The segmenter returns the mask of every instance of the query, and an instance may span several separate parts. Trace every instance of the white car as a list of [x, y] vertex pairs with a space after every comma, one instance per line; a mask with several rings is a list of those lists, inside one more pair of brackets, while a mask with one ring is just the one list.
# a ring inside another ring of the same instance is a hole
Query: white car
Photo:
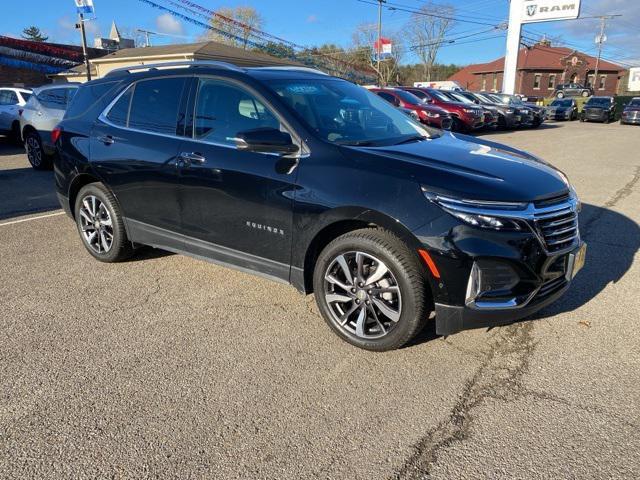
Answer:
[[20, 142], [19, 109], [25, 105], [32, 94], [32, 91], [24, 88], [0, 87], [0, 134], [6, 135], [10, 136], [13, 141]]

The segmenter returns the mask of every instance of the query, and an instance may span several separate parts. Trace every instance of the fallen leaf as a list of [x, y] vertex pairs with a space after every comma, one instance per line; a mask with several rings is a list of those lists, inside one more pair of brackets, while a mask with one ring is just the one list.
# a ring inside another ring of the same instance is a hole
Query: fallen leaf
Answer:
[[588, 328], [592, 327], [590, 321], [586, 320], [582, 320], [577, 323], [580, 325], [582, 325]]

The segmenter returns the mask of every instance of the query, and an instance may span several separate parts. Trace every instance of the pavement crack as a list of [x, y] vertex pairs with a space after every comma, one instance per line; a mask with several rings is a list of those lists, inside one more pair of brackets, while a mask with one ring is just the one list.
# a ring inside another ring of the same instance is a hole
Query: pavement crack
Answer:
[[427, 433], [414, 447], [415, 451], [400, 469], [392, 475], [392, 479], [428, 479], [433, 465], [437, 462], [439, 452], [456, 442], [462, 442], [469, 438], [473, 421], [473, 410], [484, 403], [488, 398], [506, 401], [518, 398], [524, 387], [522, 382], [523, 376], [529, 371], [530, 359], [536, 345], [533, 339], [533, 324], [528, 322], [514, 324], [503, 328], [490, 347], [485, 359], [480, 365], [471, 379], [467, 381], [458, 400], [451, 410], [448, 417]]

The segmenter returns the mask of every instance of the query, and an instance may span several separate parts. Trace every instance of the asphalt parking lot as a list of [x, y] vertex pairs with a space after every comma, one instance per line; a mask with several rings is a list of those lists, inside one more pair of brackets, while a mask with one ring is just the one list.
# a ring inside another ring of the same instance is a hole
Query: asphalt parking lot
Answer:
[[0, 478], [267, 478], [398, 479], [561, 478], [638, 478], [640, 474], [640, 302], [637, 289], [640, 284], [640, 127], [569, 122], [545, 124], [537, 130], [493, 133], [484, 137], [531, 151], [561, 168], [572, 179], [584, 204], [581, 219], [582, 234], [588, 244], [587, 264], [566, 296], [528, 321], [505, 327], [468, 331], [446, 338], [436, 337], [429, 328], [409, 347], [382, 355], [359, 350], [339, 340], [322, 321], [312, 299], [286, 286], [193, 259], [148, 249], [126, 264], [100, 264], [84, 250], [72, 221], [61, 213], [54, 197], [51, 172], [33, 172], [20, 149], [0, 144]]

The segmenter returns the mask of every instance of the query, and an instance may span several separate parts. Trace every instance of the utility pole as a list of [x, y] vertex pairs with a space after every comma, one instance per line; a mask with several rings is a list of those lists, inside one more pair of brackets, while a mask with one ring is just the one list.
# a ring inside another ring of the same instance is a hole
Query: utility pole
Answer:
[[596, 42], [598, 45], [598, 51], [595, 68], [594, 77], [594, 84], [590, 86], [596, 91], [596, 85], [598, 82], [599, 65], [603, 46], [603, 44], [606, 40], [605, 33], [606, 24], [606, 20], [621, 16], [623, 15], [604, 15], [597, 17], [601, 19], [600, 29], [600, 33], [596, 38]]
[[91, 67], [88, 56], [87, 51], [86, 34], [84, 22], [84, 17], [83, 13], [79, 13], [79, 26], [81, 33], [83, 56], [86, 69], [86, 73], [87, 81], [91, 81]]
[[376, 46], [377, 54], [377, 66], [379, 81], [379, 85], [383, 86], [381, 71], [381, 44], [382, 22], [382, 4], [387, 2], [384, 0], [378, 0], [378, 17], [377, 40], [377, 48]]

